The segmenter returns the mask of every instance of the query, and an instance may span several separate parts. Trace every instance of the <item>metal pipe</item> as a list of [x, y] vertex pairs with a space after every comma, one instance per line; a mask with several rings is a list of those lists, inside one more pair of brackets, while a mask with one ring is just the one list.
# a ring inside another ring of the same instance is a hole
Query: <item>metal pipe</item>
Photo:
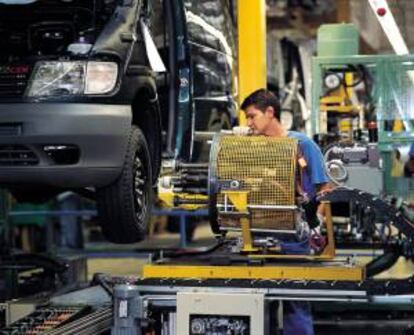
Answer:
[[175, 194], [182, 193], [187, 193], [198, 194], [202, 194], [206, 195], [207, 193], [207, 188], [191, 187], [187, 186], [179, 187], [175, 187], [174, 186], [173, 191]]
[[[384, 327], [406, 327], [407, 329], [411, 329], [413, 323], [411, 319], [407, 320], [390, 320], [384, 319], [380, 320], [376, 319], [368, 319], [364, 320], [356, 319], [338, 320], [332, 319], [334, 320], [315, 320], [313, 324], [320, 326], [346, 326], [350, 327], [354, 331], [361, 328], [365, 328], [368, 326], [377, 328]], [[359, 331], [356, 332], [359, 333]]]
[[[196, 187], [182, 187], [181, 190], [181, 192], [193, 194], [202, 194], [207, 195], [208, 190], [206, 189], [208, 188]], [[174, 192], [177, 193], [178, 193], [175, 188], [174, 187]]]
[[108, 330], [110, 329], [112, 317], [112, 307], [108, 307], [99, 310], [79, 319], [69, 323], [49, 332], [48, 331], [48, 335], [67, 335], [72, 334], [76, 335], [91, 334], [96, 334], [97, 329]]
[[178, 168], [181, 169], [187, 168], [191, 169], [195, 168], [204, 169], [208, 169], [209, 167], [209, 163], [188, 163], [178, 162], [177, 165]]
[[178, 187], [193, 186], [207, 187], [207, 175], [199, 174], [195, 175], [187, 175], [183, 176], [183, 175], [175, 177], [171, 180], [171, 184], [174, 186]]
[[[251, 228], [250, 231], [255, 232], [272, 233], [289, 234], [297, 234], [296, 230], [277, 230], [265, 229]], [[233, 231], [238, 232], [242, 230], [241, 228], [233, 227], [220, 227], [220, 230], [225, 231]]]
[[[247, 208], [250, 209], [255, 209], [274, 210], [297, 210], [298, 208], [298, 206], [294, 205], [247, 205]], [[226, 204], [226, 197], [225, 199], [225, 204], [217, 204], [217, 208], [223, 208], [233, 209], [236, 207], [233, 205]]]
[[205, 141], [212, 140], [215, 134], [217, 134], [217, 132], [205, 131], [195, 131], [194, 136], [195, 140], [198, 141]]
[[206, 205], [208, 204], [208, 200], [200, 199], [187, 199], [175, 198], [174, 200], [174, 204], [175, 206], [187, 204], [192, 205], [198, 205], [198, 204], [202, 205]]
[[[257, 288], [221, 287], [223, 286], [215, 287], [203, 286], [203, 291], [208, 292], [213, 292], [224, 293], [228, 292], [235, 293], [261, 293], [266, 294], [266, 300], [313, 300], [318, 301], [322, 300], [329, 301], [361, 301], [366, 302], [369, 298], [365, 290], [357, 291], [358, 290], [334, 289], [330, 290], [322, 289], [301, 289], [279, 288]], [[201, 289], [197, 286], [177, 286], [171, 285], [160, 288], [159, 286], [143, 285], [137, 285], [141, 292], [145, 292], [145, 299], [151, 299], [151, 305], [156, 305], [158, 296], [163, 303], [174, 303], [176, 298], [175, 294], [178, 292], [193, 292]], [[151, 292], [155, 293], [154, 295], [150, 294]]]
[[206, 173], [202, 174], [203, 173], [193, 174], [183, 174], [181, 177], [181, 179], [186, 181], [189, 182], [207, 182], [208, 178], [207, 174], [207, 170]]

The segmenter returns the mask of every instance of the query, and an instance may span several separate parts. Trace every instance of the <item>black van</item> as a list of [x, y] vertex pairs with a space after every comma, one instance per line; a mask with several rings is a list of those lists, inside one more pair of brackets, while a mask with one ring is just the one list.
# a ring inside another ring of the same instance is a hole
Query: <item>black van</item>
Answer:
[[103, 230], [107, 240], [125, 244], [143, 239], [150, 212], [152, 190], [158, 178], [162, 159], [193, 161], [200, 158], [202, 150], [194, 150], [194, 132], [229, 127], [235, 121], [237, 85], [236, 55], [232, 0], [0, 0], [0, 186], [8, 189], [19, 201], [41, 201], [64, 190], [94, 193]]

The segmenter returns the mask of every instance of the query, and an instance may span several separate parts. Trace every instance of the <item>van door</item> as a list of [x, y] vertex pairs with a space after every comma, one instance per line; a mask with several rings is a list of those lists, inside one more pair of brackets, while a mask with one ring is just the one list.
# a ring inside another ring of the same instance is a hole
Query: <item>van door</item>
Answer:
[[[185, 12], [186, 17], [193, 83], [194, 119], [195, 131], [216, 131], [224, 127], [229, 128], [236, 117], [236, 97], [237, 93], [236, 76], [237, 71], [236, 66], [235, 25], [231, 17], [231, 7], [228, 0], [207, 0], [203, 1], [193, 0], [184, 0]], [[193, 160], [206, 160], [208, 156], [208, 149], [200, 143], [195, 143]]]
[[172, 154], [171, 134], [174, 133], [174, 123], [171, 119], [171, 114], [174, 115], [175, 101], [176, 99], [174, 94], [172, 100], [170, 94], [172, 93], [174, 86], [174, 65], [172, 46], [172, 42], [173, 28], [169, 0], [154, 0], [151, 2], [149, 27], [156, 46], [163, 62], [167, 70], [166, 72], [156, 74], [156, 79], [158, 98], [161, 114], [162, 129], [164, 134], [163, 151]]

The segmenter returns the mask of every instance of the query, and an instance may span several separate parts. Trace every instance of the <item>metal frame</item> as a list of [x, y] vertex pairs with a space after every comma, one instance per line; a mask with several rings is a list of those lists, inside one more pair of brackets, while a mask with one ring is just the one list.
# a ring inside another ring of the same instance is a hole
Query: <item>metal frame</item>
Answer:
[[193, 278], [206, 279], [222, 279], [235, 280], [239, 279], [262, 280], [322, 280], [361, 281], [365, 279], [365, 271], [364, 267], [348, 264], [341, 262], [334, 262], [325, 264], [317, 263], [310, 264], [280, 263], [277, 265], [270, 264], [258, 266], [222, 266], [195, 264], [148, 264], [143, 267], [142, 278], [147, 279], [151, 278], [178, 279], [189, 279]]
[[187, 286], [189, 287], [167, 285], [163, 286], [149, 285], [138, 285], [137, 288], [142, 293], [141, 297], [146, 300], [152, 305], [157, 306], [175, 306], [175, 302], [176, 294], [180, 292], [208, 292], [212, 294], [216, 293], [220, 294], [224, 293], [251, 294], [263, 294], [266, 300], [286, 300], [321, 301], [362, 302], [369, 302], [371, 298], [365, 290], [358, 291], [342, 289], [335, 290], [307, 289], [266, 288], [242, 288], [234, 286], [228, 287], [209, 287]]
[[[284, 301], [294, 300], [313, 301], [364, 302], [369, 302], [367, 291], [325, 290], [275, 289], [227, 287], [199, 287], [193, 286], [185, 287], [166, 285], [136, 285], [132, 287], [140, 293], [136, 300], [140, 308], [130, 306], [129, 310], [136, 310], [137, 314], [132, 313], [129, 317], [134, 318], [134, 322], [138, 327], [134, 329], [134, 333], [143, 334], [142, 327], [148, 325], [148, 315], [151, 315], [151, 310], [163, 311], [167, 314], [169, 319], [167, 328], [163, 328], [169, 335], [188, 334], [190, 313], [200, 314], [215, 315], [222, 317], [226, 315], [250, 316], [251, 326], [254, 334], [258, 333], [266, 335], [274, 334], [276, 325], [270, 315], [275, 313], [272, 302], [279, 301], [279, 308], [277, 309], [278, 331], [283, 329], [283, 312], [281, 307]], [[122, 334], [132, 328], [123, 328], [124, 324], [116, 321], [111, 331], [111, 335]], [[206, 301], [210, 306], [205, 306]], [[187, 306], [190, 300], [191, 306]], [[212, 306], [216, 306], [215, 310]]]
[[[363, 55], [356, 55], [354, 56], [322, 57], [314, 57], [312, 61], [312, 76], [313, 80], [312, 87], [312, 135], [321, 133], [322, 112], [320, 106], [320, 101], [322, 86], [322, 80], [323, 70], [328, 68], [344, 66], [348, 64], [355, 65], [364, 65], [374, 68], [381, 64], [384, 66], [388, 63], [412, 63], [412, 71], [414, 74], [414, 55], [375, 55], [371, 56]], [[386, 112], [380, 100], [376, 107], [378, 135], [378, 148], [383, 159], [383, 175], [384, 189], [385, 193], [390, 193], [392, 188], [393, 183], [391, 179], [391, 154], [396, 144], [401, 145], [411, 145], [414, 141], [414, 129], [408, 120], [396, 120], [405, 122], [406, 130], [393, 132], [384, 130], [384, 116]], [[414, 86], [414, 75], [412, 75], [412, 80]], [[380, 80], [387, 80], [387, 78], [380, 78]]]
[[[312, 76], [313, 80], [312, 87], [312, 135], [320, 133], [321, 112], [320, 109], [320, 98], [321, 94], [323, 69], [335, 66], [343, 66], [347, 64], [356, 65], [370, 65], [374, 67], [381, 63], [392, 62], [414, 62], [414, 55], [406, 55], [402, 56], [394, 55], [376, 55], [374, 56], [360, 55], [354, 56], [324, 57], [314, 57], [312, 60]], [[398, 141], [410, 143], [414, 140], [414, 133], [407, 132], [403, 132], [390, 136], [380, 131], [379, 134], [379, 144], [386, 144], [392, 141]], [[380, 111], [378, 120], [379, 122], [378, 129], [382, 129], [381, 109]]]
[[[253, 284], [251, 288], [243, 288], [235, 286], [177, 286], [160, 282], [159, 284], [141, 285], [135, 285], [131, 286], [139, 295], [135, 297], [134, 302], [128, 299], [128, 303], [134, 303], [140, 306], [130, 306], [128, 318], [138, 327], [128, 327], [115, 308], [115, 325], [110, 333], [114, 335], [133, 330], [137, 334], [143, 334], [143, 327], [148, 326], [148, 317], [153, 309], [167, 315], [167, 324], [162, 324], [162, 329], [169, 335], [188, 334], [189, 325], [188, 321], [190, 314], [215, 315], [222, 317], [226, 315], [243, 316], [250, 316], [251, 326], [255, 328], [254, 334], [258, 333], [268, 335], [278, 333], [283, 329], [283, 311], [281, 307], [284, 301], [290, 300], [339, 302], [354, 302], [365, 303], [370, 301], [367, 291], [339, 290], [258, 288]], [[273, 302], [279, 302], [276, 315]], [[277, 330], [275, 330], [275, 319], [271, 315], [277, 317]], [[115, 300], [114, 304], [120, 304], [122, 300]], [[205, 306], [206, 301], [210, 306]], [[163, 322], [162, 318], [158, 321]]]

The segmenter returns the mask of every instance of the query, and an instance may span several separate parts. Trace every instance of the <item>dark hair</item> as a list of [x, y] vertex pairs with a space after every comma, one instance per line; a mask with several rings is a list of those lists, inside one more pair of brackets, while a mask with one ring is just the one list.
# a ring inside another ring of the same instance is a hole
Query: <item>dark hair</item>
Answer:
[[279, 100], [275, 94], [265, 89], [258, 89], [252, 93], [247, 97], [246, 97], [241, 105], [241, 109], [245, 111], [249, 107], [253, 105], [260, 110], [264, 112], [267, 107], [273, 107], [274, 111], [274, 115], [276, 119], [280, 120], [280, 105]]

